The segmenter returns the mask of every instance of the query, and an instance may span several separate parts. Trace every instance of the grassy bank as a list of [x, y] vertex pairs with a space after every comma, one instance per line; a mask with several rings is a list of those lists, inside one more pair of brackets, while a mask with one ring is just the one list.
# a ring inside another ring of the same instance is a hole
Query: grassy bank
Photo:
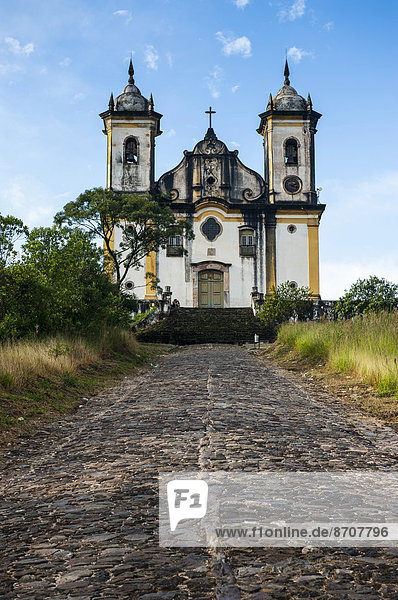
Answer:
[[131, 333], [125, 330], [114, 328], [102, 332], [94, 338], [87, 339], [62, 335], [41, 340], [26, 340], [4, 344], [0, 350], [0, 441], [7, 441], [8, 437], [4, 432], [30, 432], [33, 423], [51, 420], [76, 409], [86, 396], [91, 395], [113, 384], [123, 375], [130, 374], [138, 367], [146, 364], [154, 356], [167, 348], [139, 344]]
[[398, 313], [379, 313], [352, 320], [333, 322], [317, 322], [290, 324], [284, 324], [280, 329], [276, 343], [281, 351], [287, 350], [296, 352], [300, 357], [307, 359], [315, 364], [320, 362], [325, 364], [329, 370], [340, 373], [355, 375], [376, 389], [377, 393], [381, 396], [393, 396], [398, 394]]

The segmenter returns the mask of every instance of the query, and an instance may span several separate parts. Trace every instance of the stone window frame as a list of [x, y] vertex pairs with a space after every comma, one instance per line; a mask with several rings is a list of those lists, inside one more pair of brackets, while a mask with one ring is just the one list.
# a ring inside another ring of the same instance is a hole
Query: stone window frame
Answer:
[[[283, 142], [283, 162], [285, 167], [299, 167], [300, 165], [300, 152], [301, 144], [299, 140], [299, 139], [294, 136], [290, 136], [286, 138], [285, 138]], [[285, 161], [286, 155], [286, 145], [289, 140], [293, 140], [296, 142], [297, 146], [297, 163], [288, 163]]]
[[[284, 177], [282, 181], [282, 188], [284, 192], [285, 193], [293, 196], [300, 193], [302, 191], [303, 187], [303, 182], [301, 178], [293, 174], [289, 174]], [[292, 193], [285, 188], [285, 181], [289, 179], [294, 178], [298, 180], [300, 185], [298, 190], [297, 191]]]
[[207, 260], [196, 263], [191, 263], [192, 273], [193, 297], [193, 307], [198, 309], [199, 303], [199, 299], [198, 295], [199, 291], [199, 272], [206, 270], [211, 270], [223, 272], [224, 292], [224, 308], [229, 308], [230, 304], [230, 268], [233, 263], [225, 263], [215, 260]]
[[[200, 226], [200, 230], [201, 234], [205, 237], [206, 240], [212, 244], [222, 235], [223, 231], [223, 226], [219, 219], [214, 215], [208, 215], [203, 222], [202, 222]], [[209, 239], [203, 230], [203, 226], [211, 219], [212, 219], [217, 222], [220, 228], [219, 232], [213, 240], [209, 240]]]
[[[138, 165], [139, 163], [139, 141], [137, 137], [132, 135], [130, 135], [124, 139], [123, 146], [123, 160], [124, 164], [129, 165]], [[127, 144], [130, 140], [134, 140], [136, 145], [136, 161], [134, 162], [128, 162], [126, 156], [126, 148]]]

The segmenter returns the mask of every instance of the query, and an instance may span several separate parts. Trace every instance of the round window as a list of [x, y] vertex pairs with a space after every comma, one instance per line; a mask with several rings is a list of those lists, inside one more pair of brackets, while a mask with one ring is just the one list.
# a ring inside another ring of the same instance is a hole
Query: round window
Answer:
[[222, 227], [220, 223], [215, 219], [213, 217], [209, 217], [201, 226], [201, 231], [204, 236], [211, 242], [212, 242], [220, 235], [222, 231]]
[[291, 234], [293, 234], [297, 231], [297, 227], [294, 225], [293, 224], [289, 224], [287, 227], [287, 231]]
[[125, 284], [125, 288], [128, 290], [132, 290], [134, 287], [134, 282], [130, 281], [127, 281]]

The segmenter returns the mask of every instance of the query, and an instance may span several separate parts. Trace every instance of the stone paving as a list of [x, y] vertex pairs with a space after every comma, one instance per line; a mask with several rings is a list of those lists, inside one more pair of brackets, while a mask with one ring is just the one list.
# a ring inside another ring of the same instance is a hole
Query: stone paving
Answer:
[[195, 548], [169, 549], [157, 547], [157, 475], [159, 471], [182, 470], [308, 470], [355, 469], [396, 470], [398, 437], [390, 429], [374, 424], [369, 428], [352, 410], [310, 395], [293, 379], [238, 346], [189, 347], [159, 359], [159, 366], [91, 399], [77, 414], [42, 428], [33, 438], [21, 440], [1, 454], [1, 487], [0, 598], [5, 600], [186, 599], [246, 600], [289, 599], [398, 599], [397, 571], [398, 549], [314, 549], [288, 548], [208, 550]]

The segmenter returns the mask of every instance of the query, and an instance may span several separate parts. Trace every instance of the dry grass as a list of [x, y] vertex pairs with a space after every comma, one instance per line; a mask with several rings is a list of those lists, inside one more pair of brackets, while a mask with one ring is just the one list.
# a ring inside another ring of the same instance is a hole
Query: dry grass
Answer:
[[5, 343], [0, 350], [0, 388], [7, 389], [23, 389], [30, 382], [38, 378], [50, 378], [56, 376], [71, 376], [80, 368], [89, 365], [100, 363], [103, 357], [115, 353], [139, 357], [139, 348], [138, 343], [133, 335], [125, 330], [115, 328], [101, 332], [95, 339], [87, 340], [62, 336], [53, 337], [43, 340], [28, 340]]
[[380, 396], [389, 396], [398, 395], [398, 313], [387, 313], [371, 314], [363, 318], [356, 318], [352, 320], [333, 322], [317, 322], [290, 324], [282, 325], [278, 335], [277, 344], [284, 348], [297, 352], [299, 356], [316, 362], [323, 362], [332, 371], [342, 373], [353, 374], [369, 384], [375, 387]]

